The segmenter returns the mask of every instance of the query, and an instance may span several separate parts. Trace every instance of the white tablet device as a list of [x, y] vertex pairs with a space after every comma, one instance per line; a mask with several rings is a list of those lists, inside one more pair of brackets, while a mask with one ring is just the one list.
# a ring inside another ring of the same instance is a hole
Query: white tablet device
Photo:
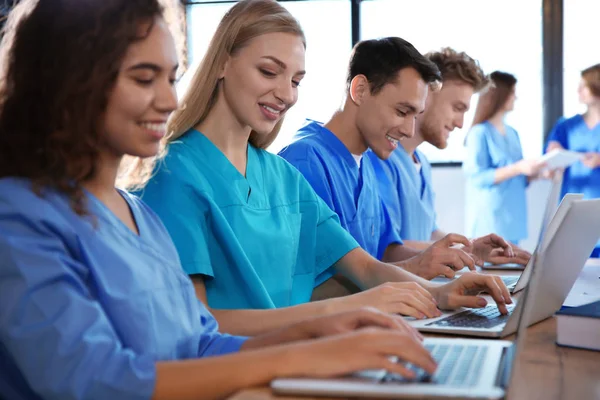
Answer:
[[580, 160], [584, 157], [583, 153], [566, 150], [555, 149], [543, 155], [540, 159], [541, 162], [545, 163], [548, 169], [565, 168], [571, 165]]

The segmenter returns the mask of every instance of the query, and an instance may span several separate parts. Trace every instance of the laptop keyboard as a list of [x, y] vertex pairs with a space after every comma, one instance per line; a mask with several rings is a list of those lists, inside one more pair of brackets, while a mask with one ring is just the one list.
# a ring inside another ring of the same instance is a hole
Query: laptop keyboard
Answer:
[[507, 321], [508, 318], [514, 309], [514, 305], [507, 305], [508, 314], [504, 315], [501, 315], [496, 305], [491, 305], [480, 309], [471, 309], [460, 312], [439, 320], [426, 324], [426, 326], [457, 327], [482, 328], [493, 328]]
[[519, 276], [503, 276], [502, 279], [505, 285], [510, 289], [514, 288], [516, 284], [519, 279]]
[[488, 348], [486, 346], [453, 344], [437, 344], [435, 345], [425, 345], [426, 349], [431, 352], [438, 365], [438, 367], [433, 377], [420, 368], [416, 367], [410, 363], [406, 363], [405, 367], [411, 370], [415, 373], [415, 378], [406, 378], [400, 375], [392, 373], [387, 373], [382, 381], [386, 382], [401, 383], [413, 383], [417, 382], [441, 384], [446, 384], [456, 386], [466, 386], [468, 387], [476, 385], [482, 372], [482, 368]]

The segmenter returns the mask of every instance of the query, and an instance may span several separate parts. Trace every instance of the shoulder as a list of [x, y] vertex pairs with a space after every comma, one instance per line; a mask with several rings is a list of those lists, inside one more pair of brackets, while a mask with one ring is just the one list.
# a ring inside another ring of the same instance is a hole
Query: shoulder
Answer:
[[484, 122], [484, 123], [477, 124], [471, 127], [469, 131], [469, 135], [472, 135], [476, 137], [481, 137], [487, 135], [490, 131], [491, 133], [491, 129], [488, 123]]
[[486, 143], [487, 139], [491, 133], [491, 130], [487, 123], [483, 123], [472, 126], [469, 130], [465, 140], [465, 144], [477, 144]]
[[300, 160], [313, 158], [316, 154], [325, 150], [323, 139], [324, 129], [320, 123], [313, 121], [309, 121], [306, 125], [299, 130], [293, 137], [291, 142], [281, 150], [278, 154], [282, 157], [288, 160], [292, 160], [296, 159]]
[[72, 226], [76, 223], [82, 223], [91, 224], [72, 210], [69, 199], [64, 195], [52, 189], [43, 189], [38, 193], [34, 192], [31, 182], [27, 179], [11, 178], [1, 178], [0, 183], [0, 232], [10, 235], [10, 231], [25, 229], [35, 231], [45, 235], [50, 234], [56, 236], [71, 235], [74, 231]]
[[566, 130], [573, 129], [581, 125], [584, 121], [582, 115], [578, 114], [569, 118], [560, 118], [557, 122], [556, 126], [559, 127], [566, 129]]
[[303, 176], [296, 167], [281, 155], [272, 153], [263, 149], [252, 148], [257, 154], [259, 160], [260, 160], [264, 173], [268, 174], [273, 180], [279, 179], [280, 180], [298, 180]]

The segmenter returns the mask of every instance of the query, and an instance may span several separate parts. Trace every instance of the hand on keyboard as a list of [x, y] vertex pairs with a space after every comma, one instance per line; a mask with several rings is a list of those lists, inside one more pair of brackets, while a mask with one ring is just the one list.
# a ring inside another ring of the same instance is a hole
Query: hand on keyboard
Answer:
[[506, 304], [511, 304], [512, 302], [509, 291], [499, 276], [480, 274], [469, 272], [463, 274], [458, 278], [446, 284], [433, 287], [430, 290], [436, 299], [440, 309], [455, 309], [460, 307], [477, 308], [481, 308], [486, 306], [487, 302], [484, 298], [476, 295], [483, 291], [487, 291], [497, 303], [499, 311], [503, 314], [507, 313]]

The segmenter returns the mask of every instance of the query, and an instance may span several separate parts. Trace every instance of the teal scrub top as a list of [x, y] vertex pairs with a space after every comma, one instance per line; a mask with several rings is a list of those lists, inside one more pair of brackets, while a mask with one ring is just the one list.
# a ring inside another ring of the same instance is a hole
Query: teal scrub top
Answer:
[[527, 209], [526, 198], [527, 178], [522, 174], [497, 184], [494, 183], [496, 169], [510, 165], [523, 159], [521, 144], [518, 134], [513, 128], [506, 126], [506, 134], [502, 135], [490, 122], [484, 122], [473, 127], [467, 135], [466, 146], [466, 156], [462, 166], [466, 177], [466, 236], [471, 237], [477, 237], [491, 233], [495, 233], [505, 238], [513, 243], [517, 243], [527, 237]]
[[264, 309], [290, 306], [308, 302], [314, 288], [332, 275], [331, 266], [359, 244], [343, 229], [336, 214], [319, 198], [305, 179], [295, 168], [278, 156], [248, 145], [246, 177], [239, 173], [222, 152], [203, 134], [191, 129], [180, 139], [169, 146], [168, 153], [153, 177], [140, 194], [145, 202], [160, 216], [176, 245], [184, 269], [189, 275], [200, 274], [204, 276], [209, 307], [224, 309]]
[[420, 171], [418, 171], [411, 155], [400, 145], [390, 156], [387, 160], [380, 160], [372, 151], [369, 155], [374, 166], [384, 206], [392, 218], [400, 228], [399, 235], [403, 240], [430, 241], [432, 237], [433, 232], [437, 230], [435, 206], [435, 195], [433, 190], [431, 165], [425, 155], [416, 149], [414, 155], [421, 165]]

